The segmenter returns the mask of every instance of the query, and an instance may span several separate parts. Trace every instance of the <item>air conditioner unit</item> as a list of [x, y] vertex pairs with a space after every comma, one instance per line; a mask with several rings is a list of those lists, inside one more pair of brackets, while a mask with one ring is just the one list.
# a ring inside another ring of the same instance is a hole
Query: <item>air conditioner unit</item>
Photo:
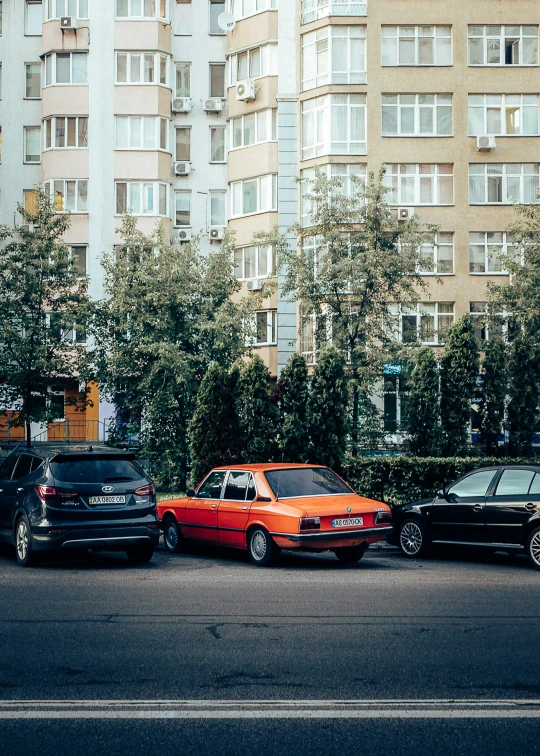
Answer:
[[174, 170], [175, 176], [188, 176], [191, 171], [191, 162], [174, 162]]
[[224, 236], [225, 229], [222, 227], [211, 227], [209, 233], [209, 237], [211, 241], [219, 241], [223, 240]]
[[410, 207], [399, 207], [397, 211], [397, 217], [398, 221], [406, 221], [411, 219], [415, 214], [414, 208]]
[[28, 224], [24, 224], [19, 228], [24, 231], [28, 233], [34, 233], [41, 227], [38, 225]]
[[64, 16], [60, 18], [60, 25], [61, 29], [78, 29], [78, 20], [74, 17], [68, 16]]
[[203, 106], [204, 111], [208, 113], [218, 113], [222, 112], [223, 108], [223, 103], [221, 99], [208, 99], [204, 101]]
[[236, 100], [246, 102], [251, 100], [255, 100], [255, 83], [253, 79], [245, 79], [237, 82], [236, 87]]
[[495, 136], [483, 135], [481, 136], [477, 136], [477, 151], [492, 151], [496, 146]]
[[180, 242], [189, 242], [192, 238], [192, 229], [190, 228], [183, 228], [178, 231], [178, 238]]
[[247, 281], [247, 290], [250, 291], [261, 291], [263, 288], [263, 284], [262, 280], [258, 279], [252, 279]]
[[181, 97], [177, 98], [173, 98], [171, 108], [173, 113], [187, 113], [191, 112], [192, 108], [191, 102], [191, 98], [187, 97]]

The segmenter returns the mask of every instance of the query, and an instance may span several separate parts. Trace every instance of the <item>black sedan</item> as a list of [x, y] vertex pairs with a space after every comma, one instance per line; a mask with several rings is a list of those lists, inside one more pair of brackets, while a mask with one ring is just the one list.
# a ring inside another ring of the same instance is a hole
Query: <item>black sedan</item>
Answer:
[[403, 505], [393, 510], [394, 532], [388, 540], [398, 546], [406, 557], [414, 558], [426, 555], [433, 544], [446, 544], [502, 550], [512, 553], [525, 552], [534, 568], [540, 569], [540, 465], [524, 466], [503, 466], [478, 469], [465, 475], [433, 497]]

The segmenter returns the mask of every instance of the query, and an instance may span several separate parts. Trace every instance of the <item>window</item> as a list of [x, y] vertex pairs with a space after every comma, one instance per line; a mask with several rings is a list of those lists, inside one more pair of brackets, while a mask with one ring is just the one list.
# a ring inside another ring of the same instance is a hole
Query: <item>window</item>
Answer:
[[522, 66], [538, 66], [538, 25], [525, 26], [515, 25], [469, 25], [468, 30], [468, 66], [503, 66], [507, 65]]
[[329, 95], [304, 102], [302, 110], [302, 160], [328, 154], [355, 155], [365, 155], [367, 150], [366, 137], [366, 95]]
[[257, 213], [277, 211], [277, 175], [273, 174], [269, 174], [261, 177], [231, 183], [232, 203], [232, 217], [238, 217]]
[[154, 116], [115, 116], [116, 130], [116, 149], [147, 150], [168, 150], [168, 119]]
[[245, 280], [255, 278], [264, 278], [273, 276], [275, 273], [275, 252], [273, 246], [251, 246], [240, 247], [235, 249], [234, 261], [235, 265], [234, 273], [237, 278], [241, 280]]
[[382, 66], [450, 66], [452, 62], [451, 26], [382, 26]]
[[23, 190], [23, 204], [26, 212], [32, 215], [36, 215], [38, 210], [37, 203], [37, 199], [35, 190]]
[[247, 496], [248, 492], [248, 488], [254, 486], [252, 475], [248, 472], [236, 471], [232, 470], [229, 474], [223, 497], [224, 500], [242, 501], [246, 501], [246, 495], [248, 501], [253, 499], [254, 497]]
[[488, 164], [469, 164], [469, 204], [511, 204], [515, 202], [529, 204], [538, 202], [539, 178], [539, 163], [490, 163]]
[[210, 227], [224, 227], [226, 224], [226, 191], [210, 191]]
[[407, 408], [408, 388], [405, 376], [404, 374], [387, 374], [385, 373], [383, 377], [383, 428], [386, 433], [395, 433], [406, 429], [407, 425]]
[[30, 36], [40, 36], [42, 33], [42, 0], [26, 0], [25, 7], [25, 35]]
[[508, 331], [507, 323], [500, 322], [496, 322], [488, 318], [488, 310], [486, 302], [470, 302], [470, 312], [473, 328], [477, 340], [480, 345], [484, 342], [496, 338], [502, 338], [504, 333]]
[[82, 277], [86, 276], [87, 270], [87, 246], [83, 245], [74, 245], [69, 247], [70, 251], [71, 257], [74, 262], [76, 269], [77, 273]]
[[37, 99], [41, 98], [41, 63], [25, 63], [25, 98], [30, 99]]
[[88, 19], [88, 10], [89, 0], [47, 0], [47, 19], [60, 18], [64, 16], [69, 16], [81, 19]]
[[277, 65], [278, 46], [274, 43], [270, 43], [254, 47], [248, 50], [230, 56], [230, 86], [235, 85], [238, 80], [243, 80], [249, 78], [255, 78], [272, 75], [276, 76], [278, 72]]
[[426, 243], [421, 246], [420, 251], [420, 261], [419, 272], [426, 275], [431, 274], [439, 275], [450, 274], [454, 273], [454, 233], [449, 233], [439, 232], [436, 236], [433, 244]]
[[72, 52], [74, 53], [52, 53], [45, 55], [45, 72], [46, 86], [64, 84], [87, 84], [87, 53]]
[[210, 162], [215, 163], [221, 163], [225, 162], [225, 126], [210, 127]]
[[175, 191], [175, 221], [174, 225], [177, 227], [187, 227], [191, 226], [191, 191]]
[[182, 98], [187, 98], [191, 96], [191, 63], [176, 63], [176, 92], [175, 97]]
[[411, 307], [404, 305], [394, 305], [389, 307], [389, 316], [394, 325], [394, 336], [400, 341], [406, 344], [412, 344], [419, 341], [424, 344], [429, 345], [443, 344], [448, 330], [454, 323], [454, 303], [447, 303], [430, 302], [426, 303], [420, 303]]
[[231, 119], [230, 127], [231, 149], [235, 149], [245, 147], [264, 142], [277, 140], [277, 109], [266, 109]]
[[474, 473], [459, 481], [447, 490], [449, 495], [461, 498], [466, 497], [486, 497], [488, 489], [496, 473], [493, 469], [489, 471], [483, 471]]
[[152, 18], [167, 19], [167, 0], [116, 0], [116, 18]]
[[[329, 179], [341, 181], [341, 192], [348, 197], [353, 197], [363, 191], [363, 187], [365, 183], [366, 171], [366, 164], [332, 164], [328, 165], [318, 166], [319, 170], [323, 171]], [[312, 183], [315, 179], [315, 169], [306, 169], [301, 172], [302, 181], [301, 186], [302, 203], [301, 208], [302, 215], [301, 218], [302, 226], [306, 227], [312, 224], [312, 214], [314, 210], [313, 203], [310, 198], [311, 197]]]
[[469, 127], [469, 136], [489, 135], [504, 136], [522, 135], [527, 136], [538, 136], [539, 132], [538, 101], [538, 95], [527, 95], [482, 94], [478, 95], [469, 95], [468, 101]]
[[24, 163], [41, 163], [41, 129], [38, 125], [37, 127], [24, 127]]
[[504, 232], [469, 232], [469, 273], [474, 274], [507, 274], [504, 265], [503, 258], [516, 255], [518, 251], [515, 246], [515, 241], [511, 234]]
[[252, 340], [253, 345], [261, 346], [264, 345], [269, 345], [277, 343], [277, 330], [276, 326], [277, 314], [277, 310], [268, 310], [264, 311], [259, 311], [254, 314], [254, 336]]
[[179, 35], [191, 35], [193, 26], [192, 5], [192, 0], [173, 0], [175, 3], [174, 34]]
[[210, 97], [215, 98], [226, 98], [225, 87], [225, 64], [212, 63], [209, 65], [210, 85]]
[[225, 0], [209, 0], [209, 34], [214, 35], [222, 35], [226, 33], [224, 30], [222, 30], [218, 23], [219, 16], [225, 11]]
[[382, 136], [452, 136], [452, 94], [382, 94]]
[[168, 184], [157, 182], [116, 182], [116, 214], [121, 215], [127, 213], [137, 216], [145, 215], [154, 216], [168, 216]]
[[168, 56], [164, 54], [155, 52], [136, 52], [131, 53], [123, 52], [116, 53], [116, 84], [158, 84], [167, 85]]
[[235, 19], [238, 20], [254, 15], [261, 12], [270, 10], [277, 9], [277, 0], [229, 0], [229, 12], [234, 15]]
[[390, 188], [388, 199], [389, 204], [398, 205], [451, 205], [453, 201], [453, 166], [449, 164], [395, 164], [386, 166], [387, 171], [384, 178], [384, 184]]
[[330, 84], [366, 84], [366, 57], [365, 53], [366, 35], [366, 26], [333, 26], [318, 30], [302, 36], [302, 87], [304, 91], [313, 88]]
[[44, 149], [84, 148], [88, 147], [88, 117], [58, 117], [48, 118], [44, 120]]
[[367, 0], [302, 0], [302, 24], [306, 24], [319, 19], [327, 17], [331, 15], [342, 16], [365, 16], [367, 12]]
[[197, 492], [197, 498], [216, 499], [220, 499], [221, 497], [222, 490], [226, 475], [226, 471], [218, 471], [210, 473]]
[[175, 143], [176, 147], [175, 152], [175, 161], [191, 161], [191, 128], [180, 127], [175, 129]]
[[515, 470], [509, 469], [505, 469], [502, 474], [496, 489], [495, 496], [528, 496], [530, 485], [535, 474], [533, 470], [519, 469]]
[[54, 207], [57, 212], [84, 213], [88, 213], [88, 181], [80, 179], [72, 180], [57, 179], [44, 182], [45, 189], [50, 195], [51, 201], [54, 201]]

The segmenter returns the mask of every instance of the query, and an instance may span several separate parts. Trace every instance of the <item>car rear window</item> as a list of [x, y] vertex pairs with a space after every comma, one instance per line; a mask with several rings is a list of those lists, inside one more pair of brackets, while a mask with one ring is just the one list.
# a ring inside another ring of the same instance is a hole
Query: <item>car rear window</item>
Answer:
[[286, 498], [343, 494], [354, 493], [337, 475], [327, 468], [293, 468], [289, 469], [266, 471], [265, 475], [276, 497], [280, 499]]
[[139, 480], [146, 477], [143, 469], [133, 460], [94, 457], [90, 459], [80, 459], [53, 461], [51, 465], [52, 474], [56, 480], [69, 483], [107, 483]]

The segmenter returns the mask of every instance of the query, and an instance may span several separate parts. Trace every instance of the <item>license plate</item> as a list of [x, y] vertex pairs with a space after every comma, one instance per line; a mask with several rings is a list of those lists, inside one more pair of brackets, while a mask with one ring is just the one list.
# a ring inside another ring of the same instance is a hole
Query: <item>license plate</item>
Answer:
[[92, 506], [108, 504], [125, 504], [125, 495], [118, 495], [114, 496], [97, 496], [89, 497], [89, 505]]
[[363, 517], [358, 517], [356, 518], [352, 518], [340, 519], [332, 520], [332, 527], [337, 528], [357, 526], [363, 526]]

